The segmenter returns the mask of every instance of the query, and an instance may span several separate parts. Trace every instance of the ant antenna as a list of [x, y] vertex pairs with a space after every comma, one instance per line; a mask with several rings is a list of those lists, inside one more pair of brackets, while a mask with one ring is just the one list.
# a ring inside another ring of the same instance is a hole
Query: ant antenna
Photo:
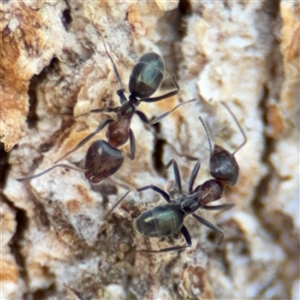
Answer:
[[207, 136], [209, 146], [211, 154], [213, 153], [212, 141], [210, 131], [209, 131], [207, 126], [205, 122], [200, 115], [198, 118], [202, 124], [202, 125], [204, 128], [205, 132]]
[[104, 218], [105, 219], [109, 218], [108, 217], [114, 210], [127, 196], [131, 191], [131, 189], [127, 186], [116, 181], [110, 178], [107, 178], [106, 181], [107, 182], [111, 184], [114, 184], [119, 186], [127, 190], [123, 196], [115, 203], [107, 213]]
[[118, 83], [119, 83], [121, 91], [122, 90], [124, 90], [123, 84], [122, 83], [121, 78], [118, 71], [116, 66], [111, 56], [108, 51], [106, 46], [105, 41], [101, 33], [99, 33], [102, 39], [104, 45], [105, 51], [112, 63], [114, 71], [116, 75]]
[[20, 178], [16, 178], [17, 181], [21, 182], [33, 179], [41, 176], [48, 172], [57, 167], [61, 167], [63, 168], [70, 169], [81, 172], [86, 172], [87, 170], [88, 169], [83, 169], [75, 167], [65, 164], [57, 164], [35, 175]]
[[187, 104], [196, 100], [197, 99], [192, 99], [181, 103], [176, 106], [171, 110], [163, 114], [151, 121], [150, 120], [150, 125], [153, 125], [159, 122], [170, 114], [178, 108], [183, 105]]
[[107, 213], [104, 218], [105, 219], [109, 218], [108, 217], [114, 210], [127, 196], [130, 192], [132, 190], [128, 190], [119, 200], [115, 203]]
[[225, 102], [221, 101], [221, 103], [228, 111], [229, 112], [236, 123], [238, 127], [244, 138], [244, 140], [240, 146], [238, 147], [237, 148], [232, 154], [232, 155], [236, 155], [234, 154], [241, 149], [246, 143], [247, 142], [247, 138], [245, 133], [237, 119], [231, 110], [227, 105]]

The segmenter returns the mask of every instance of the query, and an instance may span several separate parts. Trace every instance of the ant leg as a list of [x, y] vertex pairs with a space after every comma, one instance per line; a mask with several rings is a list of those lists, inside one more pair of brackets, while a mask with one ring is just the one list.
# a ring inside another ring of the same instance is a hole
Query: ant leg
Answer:
[[230, 209], [236, 205], [233, 203], [229, 203], [227, 204], [218, 205], [212, 206], [204, 206], [200, 207], [201, 209], [212, 210], [226, 210]]
[[135, 112], [141, 120], [143, 122], [147, 124], [150, 124], [150, 122], [144, 113], [138, 110], [135, 111]]
[[43, 171], [42, 172], [35, 175], [25, 177], [21, 178], [16, 178], [16, 180], [20, 182], [30, 180], [34, 178], [40, 177], [41, 176], [48, 172], [57, 167], [60, 167], [70, 169], [81, 172], [85, 172], [88, 170], [75, 167], [65, 164], [57, 164]]
[[105, 219], [109, 218], [108, 217], [119, 204], [125, 199], [130, 192], [130, 190], [129, 190], [116, 202], [108, 212], [104, 218]]
[[186, 241], [187, 245], [182, 246], [178, 246], [170, 247], [158, 250], [138, 250], [134, 252], [145, 252], [156, 253], [165, 252], [174, 251], [183, 250], [188, 247], [191, 247], [192, 244], [190, 235], [188, 231], [184, 225], [183, 225], [180, 230], [184, 237]]
[[182, 225], [181, 230], [180, 230], [184, 237], [186, 241], [187, 245], [186, 247], [191, 247], [192, 243], [190, 235], [187, 229], [184, 225]]
[[91, 113], [109, 112], [116, 112], [118, 111], [120, 107], [110, 108], [109, 106], [108, 108], [98, 109], [91, 110], [90, 112], [86, 113], [80, 115], [75, 117], [75, 119], [76, 119], [83, 116], [87, 115]]
[[189, 194], [192, 194], [193, 190], [193, 186], [201, 165], [199, 160], [198, 160], [192, 171], [190, 179], [188, 184], [188, 188]]
[[100, 109], [95, 109], [90, 111], [90, 113], [94, 113], [107, 112], [117, 112], [120, 108], [121, 107], [117, 107], [111, 108], [113, 107], [106, 107], [108, 108]]
[[163, 196], [165, 200], [169, 203], [171, 202], [170, 197], [168, 194], [159, 188], [153, 185], [148, 185], [150, 186], [145, 186], [136, 190], [139, 192], [144, 191], [144, 190], [151, 189], [158, 193], [162, 196]]
[[163, 119], [165, 118], [174, 111], [181, 106], [194, 101], [197, 99], [192, 99], [181, 103], [176, 106], [171, 110], [159, 116], [150, 122], [150, 125], [153, 125], [159, 122]]
[[121, 187], [126, 190], [130, 190], [130, 188], [126, 185], [116, 181], [111, 178], [106, 178], [106, 180], [105, 178], [106, 182], [108, 182], [113, 185], [117, 185]]
[[133, 131], [130, 128], [129, 133], [130, 149], [130, 154], [129, 156], [131, 160], [134, 160], [135, 156], [135, 140]]
[[70, 154], [75, 151], [81, 147], [86, 143], [92, 138], [100, 132], [106, 126], [114, 120], [112, 119], [107, 119], [99, 125], [97, 129], [92, 133], [86, 137], [80, 142], [79, 143], [76, 147], [71, 150], [54, 162], [55, 163], [59, 162], [60, 161]]
[[172, 251], [176, 251], [183, 250], [189, 246], [185, 245], [183, 246], [178, 246], [166, 248], [158, 250], [137, 250], [133, 252], [142, 252], [155, 253], [159, 253]]
[[222, 229], [221, 229], [217, 226], [213, 224], [199, 216], [195, 214], [192, 214], [193, 217], [199, 222], [206, 226], [212, 230], [216, 232], [220, 235], [220, 238], [218, 242], [218, 245], [220, 245], [224, 237], [224, 233]]
[[140, 99], [140, 101], [147, 102], [154, 102], [162, 100], [173, 96], [179, 93], [180, 89], [180, 88], [174, 76], [172, 76], [172, 80], [174, 85], [175, 85], [176, 89], [175, 90], [160, 96], [151, 98]]
[[181, 178], [179, 170], [177, 163], [174, 159], [171, 159], [169, 163], [166, 166], [167, 170], [171, 165], [172, 163], [173, 165], [174, 173], [175, 177], [175, 181], [180, 192], [182, 193], [181, 180]]

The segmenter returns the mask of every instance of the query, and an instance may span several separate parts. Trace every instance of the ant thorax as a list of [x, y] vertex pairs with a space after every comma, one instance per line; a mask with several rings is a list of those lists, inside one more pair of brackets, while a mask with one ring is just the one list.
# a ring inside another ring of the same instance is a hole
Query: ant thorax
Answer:
[[182, 194], [178, 188], [174, 180], [170, 180], [167, 185], [166, 190], [172, 200], [172, 202], [181, 202], [182, 200], [183, 195]]

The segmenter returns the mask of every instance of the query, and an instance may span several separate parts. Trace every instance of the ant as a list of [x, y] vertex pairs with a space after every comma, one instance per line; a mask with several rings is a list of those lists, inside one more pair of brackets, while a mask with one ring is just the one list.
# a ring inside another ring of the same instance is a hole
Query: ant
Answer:
[[194, 182], [200, 168], [200, 164], [199, 160], [191, 156], [183, 155], [192, 160], [198, 160], [191, 174], [188, 186], [188, 195], [183, 194], [181, 186], [181, 179], [177, 163], [173, 158], [167, 165], [166, 168], [173, 164], [176, 185], [181, 195], [178, 200], [171, 200], [170, 195], [154, 185], [147, 186], [137, 189], [138, 192], [151, 189], [162, 195], [169, 204], [162, 206], [158, 206], [142, 213], [134, 222], [135, 229], [140, 233], [147, 237], [164, 237], [180, 231], [183, 235], [187, 245], [171, 247], [159, 250], [138, 250], [144, 252], [164, 252], [176, 250], [181, 250], [191, 246], [192, 244], [189, 232], [183, 223], [185, 217], [190, 214], [199, 222], [221, 235], [219, 242], [220, 245], [225, 235], [220, 228], [197, 215], [194, 212], [200, 208], [210, 210], [218, 210], [229, 209], [233, 207], [234, 203], [212, 206], [206, 205], [222, 197], [225, 185], [235, 185], [238, 179], [239, 171], [239, 167], [234, 156], [236, 152], [247, 143], [247, 138], [242, 128], [234, 115], [228, 106], [223, 102], [220, 103], [228, 110], [238, 126], [244, 138], [242, 143], [232, 154], [220, 146], [215, 145], [213, 151], [210, 134], [206, 125], [201, 116], [199, 119], [203, 126], [207, 136], [211, 154], [210, 159], [210, 173], [214, 179], [207, 180], [202, 184], [193, 189]]
[[[234, 155], [245, 145], [247, 141], [247, 137], [244, 131], [235, 116], [231, 110], [225, 102], [220, 102], [228, 111], [234, 120], [239, 129], [242, 134], [244, 139], [242, 143], [231, 153], [222, 147], [218, 145], [214, 145], [214, 149], [212, 146], [212, 141], [210, 133], [205, 122], [200, 115], [198, 118], [204, 128], [208, 141], [210, 152], [209, 168], [211, 176], [215, 179], [206, 181], [203, 185], [210, 193], [213, 200], [217, 200], [221, 198], [223, 194], [224, 188], [226, 185], [233, 186], [236, 184], [239, 176], [239, 167]], [[198, 160], [194, 157], [186, 154], [181, 154], [176, 151], [179, 156], [183, 156], [191, 160]]]
[[200, 169], [200, 162], [198, 159], [194, 167], [189, 180], [187, 195], [182, 192], [180, 171], [176, 162], [173, 158], [167, 165], [166, 168], [168, 168], [173, 164], [175, 180], [180, 196], [178, 200], [172, 200], [170, 195], [156, 186], [152, 185], [146, 186], [136, 190], [140, 192], [149, 189], [151, 189], [160, 194], [168, 203], [167, 205], [159, 206], [148, 210], [142, 213], [134, 222], [134, 226], [137, 231], [147, 237], [165, 237], [180, 231], [183, 235], [186, 241], [186, 245], [171, 247], [158, 250], [138, 250], [138, 252], [164, 252], [178, 250], [182, 250], [192, 245], [190, 234], [184, 224], [184, 218], [190, 214], [199, 222], [221, 235], [219, 242], [219, 244], [222, 242], [224, 234], [220, 228], [194, 213], [198, 208], [209, 210], [224, 210], [232, 208], [235, 205], [232, 203], [212, 206], [206, 205], [210, 202], [214, 201], [214, 188], [210, 180], [201, 185], [200, 185], [193, 189], [195, 179]]
[[[136, 107], [142, 102], [154, 102], [162, 100], [178, 94], [180, 89], [173, 75], [172, 81], [176, 89], [163, 95], [156, 97], [151, 97], [158, 89], [162, 83], [165, 70], [164, 63], [161, 57], [157, 54], [152, 52], [143, 55], [134, 67], [130, 76], [129, 85], [130, 94], [127, 100], [125, 92], [117, 67], [107, 49], [104, 39], [101, 35], [106, 53], [112, 63], [115, 74], [120, 87], [117, 91], [120, 102], [120, 106], [91, 110], [91, 113], [108, 112], [116, 112], [116, 119], [109, 118], [100, 123], [96, 130], [78, 143], [78, 145], [54, 162], [55, 165], [40, 173], [35, 175], [17, 179], [19, 181], [23, 181], [38, 177], [57, 167], [62, 167], [84, 172], [87, 179], [93, 184], [99, 184], [102, 180], [106, 179], [118, 171], [121, 167], [124, 161], [124, 155], [118, 148], [123, 145], [129, 140], [130, 144], [130, 151], [129, 158], [134, 161], [135, 155], [135, 140], [133, 132], [130, 127], [132, 118], [136, 114], [144, 123], [152, 125], [160, 121], [180, 106], [195, 100], [194, 99], [181, 103], [168, 112], [158, 117], [150, 122], [143, 112], [139, 111]], [[64, 164], [56, 164], [60, 161], [73, 152], [79, 149], [96, 135], [102, 131], [107, 126], [106, 136], [108, 141], [100, 140], [94, 141], [89, 147], [85, 157], [85, 168], [81, 169]]]

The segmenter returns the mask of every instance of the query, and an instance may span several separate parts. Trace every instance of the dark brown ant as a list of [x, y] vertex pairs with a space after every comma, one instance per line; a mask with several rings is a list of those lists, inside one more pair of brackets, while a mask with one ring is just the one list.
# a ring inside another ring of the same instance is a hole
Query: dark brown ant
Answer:
[[225, 185], [235, 185], [238, 179], [239, 171], [239, 167], [234, 156], [236, 152], [246, 144], [247, 138], [242, 128], [234, 115], [228, 106], [223, 102], [220, 103], [228, 110], [238, 126], [244, 138], [242, 144], [232, 153], [215, 144], [213, 151], [212, 147], [211, 136], [205, 123], [200, 116], [199, 118], [205, 130], [207, 136], [211, 154], [210, 161], [210, 174], [215, 178], [206, 181], [202, 184], [193, 189], [194, 182], [200, 168], [200, 163], [198, 159], [188, 155], [180, 154], [192, 160], [198, 160], [192, 172], [188, 186], [188, 195], [182, 194], [180, 175], [176, 161], [172, 160], [166, 165], [167, 169], [173, 162], [176, 185], [181, 195], [180, 200], [171, 200], [169, 195], [157, 187], [152, 185], [143, 187], [137, 190], [140, 191], [151, 189], [162, 195], [168, 204], [164, 206], [159, 206], [144, 212], [135, 220], [134, 224], [137, 231], [147, 237], [164, 237], [180, 231], [183, 235], [186, 241], [186, 245], [166, 248], [157, 251], [153, 250], [140, 250], [147, 252], [163, 252], [175, 250], [181, 250], [192, 245], [191, 239], [188, 231], [183, 223], [185, 217], [190, 213], [198, 221], [221, 235], [219, 245], [222, 241], [224, 236], [223, 230], [193, 213], [199, 208], [211, 210], [228, 209], [234, 206], [234, 204], [226, 204], [214, 206], [208, 206], [207, 204], [222, 197]]
[[[35, 175], [17, 179], [19, 181], [27, 180], [38, 177], [57, 167], [62, 167], [84, 172], [87, 179], [93, 184], [99, 184], [102, 180], [106, 179], [118, 171], [122, 165], [124, 160], [124, 155], [118, 148], [123, 145], [129, 140], [130, 144], [130, 152], [129, 156], [132, 161], [135, 157], [135, 142], [134, 135], [130, 127], [132, 118], [134, 114], [138, 115], [143, 122], [151, 125], [159, 121], [164, 118], [180, 106], [195, 100], [194, 99], [181, 103], [168, 112], [149, 122], [144, 113], [135, 108], [142, 102], [154, 102], [162, 100], [178, 94], [180, 89], [173, 75], [172, 80], [176, 89], [158, 97], [151, 97], [158, 89], [162, 83], [165, 70], [164, 64], [162, 58], [156, 53], [148, 53], [142, 56], [134, 67], [129, 80], [129, 88], [130, 94], [127, 100], [124, 93], [125, 91], [117, 68], [112, 58], [108, 52], [103, 37], [105, 51], [112, 63], [115, 74], [120, 87], [117, 91], [121, 105], [117, 107], [91, 110], [92, 113], [107, 112], [114, 112], [117, 114], [116, 119], [107, 119], [100, 124], [95, 131], [79, 142], [77, 146], [55, 161], [55, 165], [40, 173]], [[79, 149], [96, 135], [102, 131], [107, 125], [107, 130], [106, 134], [107, 142], [103, 140], [98, 140], [93, 142], [86, 153], [84, 169], [75, 168], [64, 164], [56, 164], [60, 161], [73, 152]]]
[[165, 166], [168, 168], [173, 164], [176, 185], [180, 195], [179, 199], [171, 199], [170, 195], [156, 186], [152, 185], [146, 186], [136, 190], [140, 192], [149, 189], [151, 189], [160, 194], [168, 203], [167, 205], [159, 206], [148, 210], [144, 212], [135, 220], [134, 225], [135, 229], [140, 233], [149, 238], [156, 237], [165, 237], [180, 231], [183, 235], [186, 241], [186, 245], [170, 247], [158, 250], [138, 250], [138, 252], [164, 252], [184, 249], [192, 245], [191, 237], [187, 229], [183, 223], [186, 216], [190, 214], [199, 222], [216, 232], [221, 236], [219, 241], [219, 245], [222, 242], [224, 234], [220, 228], [194, 213], [197, 209], [216, 210], [223, 210], [232, 208], [235, 204], [224, 204], [212, 206], [206, 204], [215, 200], [214, 194], [220, 192], [218, 182], [215, 180], [210, 180], [199, 186], [193, 189], [195, 179], [200, 169], [200, 162], [198, 159], [191, 174], [188, 186], [188, 193], [187, 195], [182, 192], [181, 183], [181, 178], [178, 166], [175, 160], [173, 159]]
[[[202, 117], [198, 117], [204, 128], [205, 132], [207, 136], [209, 147], [211, 155], [210, 156], [209, 167], [211, 176], [215, 178], [210, 180], [209, 180], [204, 183], [201, 188], [202, 190], [206, 190], [207, 194], [206, 197], [208, 202], [220, 199], [222, 197], [225, 185], [229, 185], [232, 186], [236, 184], [239, 176], [239, 167], [237, 162], [234, 156], [247, 142], [247, 138], [245, 133], [235, 116], [231, 110], [226, 103], [222, 102], [221, 103], [228, 111], [236, 123], [239, 129], [243, 136], [244, 140], [232, 153], [226, 150], [222, 147], [218, 145], [214, 145], [214, 150], [212, 146], [212, 141], [210, 133], [206, 124]], [[192, 156], [185, 154], [180, 153], [175, 150], [178, 155], [185, 157], [190, 160], [199, 160]]]

